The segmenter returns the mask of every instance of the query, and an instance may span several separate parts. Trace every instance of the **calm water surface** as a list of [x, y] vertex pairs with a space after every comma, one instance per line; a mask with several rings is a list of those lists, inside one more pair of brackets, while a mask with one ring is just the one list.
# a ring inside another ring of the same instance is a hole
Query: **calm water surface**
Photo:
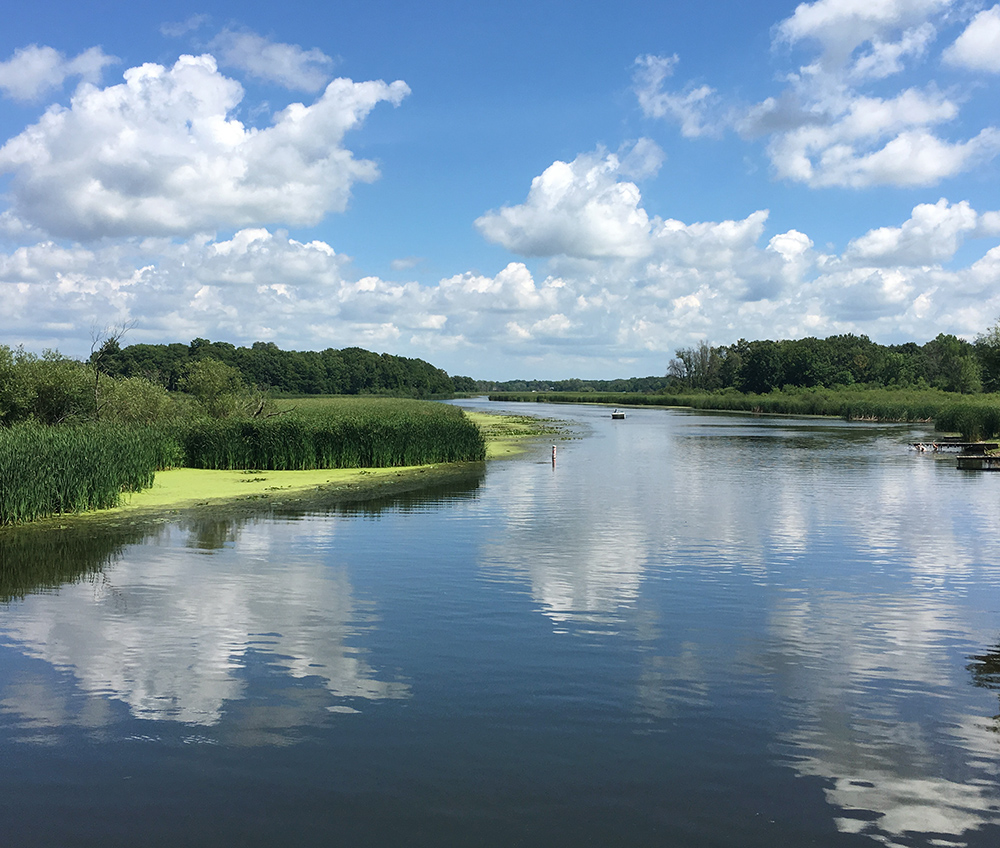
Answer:
[[410, 846], [995, 846], [1000, 843], [1000, 474], [960, 473], [949, 459], [907, 451], [907, 442], [927, 434], [911, 428], [639, 410], [614, 423], [605, 409], [529, 405], [513, 411], [570, 419], [578, 438], [560, 443], [555, 467], [545, 443], [521, 459], [495, 463], [466, 483], [360, 508], [224, 518], [184, 518], [152, 528], [110, 530], [24, 543], [7, 533], [0, 544], [0, 844], [7, 846]]

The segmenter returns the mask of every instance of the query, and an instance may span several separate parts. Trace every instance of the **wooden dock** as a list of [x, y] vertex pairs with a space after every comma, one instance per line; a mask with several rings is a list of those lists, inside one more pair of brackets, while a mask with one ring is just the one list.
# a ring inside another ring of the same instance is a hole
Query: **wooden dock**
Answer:
[[1000, 471], [1000, 455], [992, 455], [992, 451], [997, 451], [1000, 447], [1000, 443], [994, 442], [965, 442], [948, 440], [934, 443], [911, 443], [911, 447], [922, 452], [958, 451], [957, 462], [957, 468], [965, 470]]
[[960, 454], [957, 458], [957, 468], [965, 470], [1000, 471], [1000, 456], [996, 456], [981, 454]]

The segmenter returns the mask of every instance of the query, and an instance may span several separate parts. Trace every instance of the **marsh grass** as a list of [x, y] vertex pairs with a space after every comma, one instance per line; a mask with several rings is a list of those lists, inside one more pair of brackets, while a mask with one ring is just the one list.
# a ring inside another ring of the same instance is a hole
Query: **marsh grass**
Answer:
[[137, 491], [151, 485], [156, 471], [174, 465], [179, 459], [178, 443], [168, 431], [156, 428], [89, 424], [51, 426], [30, 421], [0, 430], [0, 525], [18, 524], [51, 515], [117, 506], [123, 492]]
[[379, 468], [465, 461], [482, 461], [485, 457], [485, 440], [477, 427], [458, 408], [432, 402], [389, 399], [323, 398], [282, 401], [282, 414], [271, 418], [206, 420], [187, 427], [181, 435], [187, 466], [218, 469], [302, 470], [328, 468]]
[[159, 428], [108, 424], [49, 425], [27, 422], [0, 429], [0, 525], [20, 524], [48, 516], [117, 506], [123, 493], [151, 487], [156, 470], [178, 465], [225, 470], [290, 470], [394, 467], [483, 460], [486, 454], [485, 439], [477, 426], [458, 408], [426, 401], [321, 397], [284, 403], [281, 415], [262, 418], [200, 419]]
[[935, 417], [935, 426], [939, 431], [960, 433], [965, 438], [971, 440], [990, 439], [1000, 436], [1000, 403], [995, 395], [990, 396], [980, 396], [945, 406]]

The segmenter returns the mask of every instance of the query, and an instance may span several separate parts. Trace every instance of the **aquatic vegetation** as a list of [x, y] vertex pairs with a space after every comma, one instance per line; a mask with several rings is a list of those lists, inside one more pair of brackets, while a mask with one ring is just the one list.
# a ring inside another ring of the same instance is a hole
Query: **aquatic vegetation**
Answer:
[[9, 428], [0, 428], [0, 524], [17, 524], [56, 514], [117, 506], [123, 492], [137, 491], [151, 485], [156, 471], [174, 465], [180, 458], [177, 441], [168, 431], [156, 428], [90, 424], [49, 426], [33, 422], [25, 422]]
[[456, 407], [426, 401], [326, 398], [282, 402], [283, 414], [266, 417], [201, 418], [158, 428], [94, 423], [50, 426], [30, 421], [0, 429], [0, 524], [19, 524], [50, 515], [114, 507], [123, 493], [150, 487], [156, 470], [178, 465], [214, 469], [301, 470], [327, 468], [392, 467], [483, 460], [486, 454], [485, 439], [477, 426]]
[[479, 429], [457, 408], [431, 402], [392, 399], [314, 398], [283, 402], [285, 414], [262, 418], [205, 420], [186, 427], [180, 434], [187, 466], [220, 469], [305, 470], [319, 468], [348, 468], [408, 466], [445, 462], [478, 461], [485, 459], [485, 441]]
[[978, 396], [945, 406], [935, 417], [936, 428], [943, 431], [961, 433], [963, 437], [972, 440], [994, 438], [1000, 436], [1000, 403], [995, 396]]

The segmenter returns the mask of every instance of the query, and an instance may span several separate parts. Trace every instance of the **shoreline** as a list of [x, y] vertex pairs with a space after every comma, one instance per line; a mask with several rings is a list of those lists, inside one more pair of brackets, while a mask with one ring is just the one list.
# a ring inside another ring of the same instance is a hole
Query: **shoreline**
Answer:
[[[440, 485], [469, 482], [485, 473], [485, 461], [384, 468], [315, 469], [299, 471], [219, 470], [181, 467], [157, 472], [152, 487], [133, 493], [123, 493], [121, 504], [109, 509], [54, 515], [23, 524], [0, 527], [0, 534], [28, 530], [64, 530], [84, 523], [123, 526], [161, 522], [183, 516], [209, 513], [235, 516], [263, 512], [277, 508], [331, 508], [337, 505], [391, 497]], [[535, 440], [552, 435], [553, 429], [543, 420], [534, 425], [529, 417], [505, 415], [463, 410], [480, 428], [487, 442], [487, 461], [513, 458], [526, 451]]]

